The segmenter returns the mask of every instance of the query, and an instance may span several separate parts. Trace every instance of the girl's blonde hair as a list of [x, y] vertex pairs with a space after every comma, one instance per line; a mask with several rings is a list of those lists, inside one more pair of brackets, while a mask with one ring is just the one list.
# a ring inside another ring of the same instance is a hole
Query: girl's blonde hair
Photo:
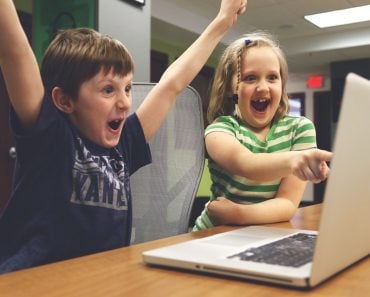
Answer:
[[235, 102], [231, 99], [234, 93], [233, 86], [233, 81], [236, 76], [237, 82], [237, 89], [240, 82], [241, 70], [241, 61], [243, 57], [248, 54], [248, 49], [252, 47], [269, 47], [274, 51], [279, 61], [280, 67], [280, 73], [282, 81], [282, 97], [278, 108], [274, 117], [274, 120], [280, 120], [289, 110], [288, 96], [286, 90], [286, 85], [288, 77], [288, 65], [284, 54], [279, 46], [277, 41], [268, 33], [260, 31], [245, 35], [244, 36], [236, 40], [227, 47], [222, 55], [216, 70], [212, 86], [209, 106], [207, 113], [207, 119], [210, 124], [219, 116], [233, 114]]

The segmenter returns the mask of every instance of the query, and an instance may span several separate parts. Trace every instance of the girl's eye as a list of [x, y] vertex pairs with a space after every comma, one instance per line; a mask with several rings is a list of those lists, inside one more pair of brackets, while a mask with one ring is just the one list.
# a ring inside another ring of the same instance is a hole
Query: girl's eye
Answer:
[[249, 75], [245, 76], [243, 80], [248, 82], [255, 81], [256, 80], [256, 76], [254, 75]]
[[272, 75], [271, 75], [267, 78], [271, 81], [274, 81], [279, 79], [279, 76], [274, 74]]

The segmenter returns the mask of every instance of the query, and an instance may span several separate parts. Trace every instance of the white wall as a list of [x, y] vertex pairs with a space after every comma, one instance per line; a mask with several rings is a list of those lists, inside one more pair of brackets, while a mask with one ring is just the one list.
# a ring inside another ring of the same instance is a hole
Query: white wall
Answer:
[[[314, 119], [314, 113], [313, 98], [315, 92], [324, 91], [330, 91], [331, 87], [331, 83], [329, 75], [325, 74], [324, 84], [323, 88], [317, 89], [308, 89], [306, 85], [306, 79], [309, 77], [310, 73], [294, 73], [289, 75], [289, 77], [287, 85], [287, 89], [288, 93], [305, 92], [305, 116], [313, 121]], [[312, 183], [308, 183], [304, 194], [302, 200], [305, 201], [313, 201], [314, 197], [314, 186]]]
[[136, 6], [122, 0], [100, 0], [98, 3], [98, 30], [102, 33], [107, 34], [119, 40], [127, 47], [134, 59], [135, 65], [134, 81], [150, 81], [150, 67], [151, 13], [151, 1], [146, 1], [145, 6]]

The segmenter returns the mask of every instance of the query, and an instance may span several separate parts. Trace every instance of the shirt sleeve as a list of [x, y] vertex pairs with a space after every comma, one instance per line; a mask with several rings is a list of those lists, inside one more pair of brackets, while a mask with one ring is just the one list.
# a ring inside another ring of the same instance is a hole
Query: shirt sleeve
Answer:
[[22, 126], [13, 108], [10, 109], [10, 125], [14, 135], [16, 144], [17, 154], [17, 158], [19, 161], [26, 160], [30, 160], [40, 158], [42, 159], [45, 155], [50, 155], [50, 151], [54, 149], [61, 151], [66, 142], [64, 137], [67, 137], [68, 127], [66, 124], [66, 120], [60, 112], [56, 108], [49, 97], [45, 95], [40, 111], [39, 115], [35, 124], [30, 130], [25, 130]]
[[129, 171], [130, 175], [131, 175], [140, 168], [152, 162], [152, 159], [149, 144], [146, 142], [143, 130], [140, 122], [135, 112], [127, 118], [125, 125], [123, 129], [120, 145], [124, 155], [126, 163], [129, 167]]
[[303, 150], [317, 147], [316, 138], [316, 131], [314, 125], [311, 120], [308, 119], [304, 117], [300, 117], [296, 126], [295, 131], [295, 135], [293, 141], [292, 150]]
[[239, 126], [239, 124], [236, 119], [230, 116], [219, 116], [214, 122], [207, 126], [207, 127], [205, 131], [205, 136], [213, 132], [223, 132], [233, 136], [235, 136], [238, 129], [235, 127]]

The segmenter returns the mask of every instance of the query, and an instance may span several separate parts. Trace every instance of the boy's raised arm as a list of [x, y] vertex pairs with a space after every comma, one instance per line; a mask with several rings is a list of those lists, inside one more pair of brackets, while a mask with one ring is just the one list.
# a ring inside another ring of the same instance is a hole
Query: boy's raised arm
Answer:
[[0, 64], [11, 103], [21, 122], [25, 128], [30, 128], [35, 122], [38, 116], [43, 98], [44, 90], [38, 64], [21, 25], [12, 0], [0, 0]]
[[207, 61], [212, 52], [229, 28], [233, 26], [239, 16], [246, 11], [247, 0], [222, 0], [219, 12], [215, 18], [208, 26], [199, 37], [166, 71], [159, 82], [139, 108], [137, 113], [143, 128], [146, 139], [149, 141], [155, 133], [164, 119], [172, 105], [176, 97], [195, 77]]

